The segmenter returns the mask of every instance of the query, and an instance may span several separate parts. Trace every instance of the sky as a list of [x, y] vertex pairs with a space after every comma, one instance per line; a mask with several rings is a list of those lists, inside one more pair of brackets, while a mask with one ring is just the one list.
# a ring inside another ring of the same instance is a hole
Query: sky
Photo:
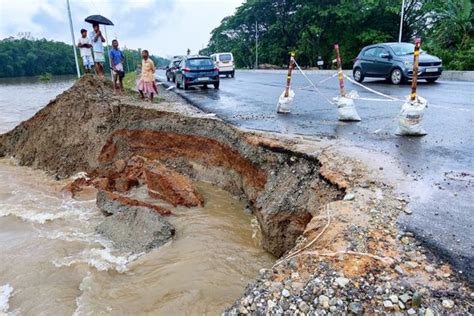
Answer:
[[[166, 57], [185, 54], [187, 49], [191, 49], [191, 53], [196, 53], [207, 45], [212, 30], [219, 25], [220, 21], [225, 17], [233, 14], [235, 10], [244, 0], [70, 0], [75, 39], [77, 43], [81, 27], [91, 31], [91, 25], [83, 21], [88, 16], [94, 14], [100, 14], [110, 19], [116, 26], [107, 27], [108, 41], [117, 38], [121, 46], [132, 48], [148, 49], [151, 54]], [[30, 32], [34, 38], [43, 38], [71, 43], [71, 35], [67, 13], [66, 0], [0, 0], [0, 39], [12, 36], [16, 36], [21, 32]]]

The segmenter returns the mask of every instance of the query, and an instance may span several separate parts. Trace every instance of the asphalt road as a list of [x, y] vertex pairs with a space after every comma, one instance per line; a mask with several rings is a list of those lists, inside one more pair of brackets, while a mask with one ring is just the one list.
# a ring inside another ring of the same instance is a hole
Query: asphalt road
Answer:
[[[401, 102], [356, 101], [356, 107], [363, 121], [356, 123], [339, 123], [335, 107], [331, 105], [320, 95], [308, 88], [308, 83], [301, 74], [293, 77], [293, 86], [296, 94], [291, 114], [286, 115], [276, 114], [276, 103], [285, 85], [286, 73], [279, 71], [238, 71], [234, 79], [222, 78], [220, 90], [197, 88], [177, 92], [202, 110], [215, 113], [224, 120], [241, 127], [275, 132], [341, 138], [364, 148], [386, 153], [398, 161], [405, 173], [410, 174], [410, 208], [414, 214], [401, 216], [399, 225], [412, 232], [429, 246], [450, 261], [472, 281], [474, 277], [473, 265], [474, 251], [474, 82], [440, 81], [434, 84], [420, 82], [418, 94], [428, 100], [429, 106], [425, 112], [424, 126], [429, 135], [422, 137], [400, 137], [395, 135], [397, 124], [396, 118], [400, 110]], [[410, 93], [410, 85], [395, 86], [379, 80], [365, 80], [364, 85], [388, 95], [403, 98]], [[338, 94], [337, 78], [333, 78], [321, 84], [320, 92], [329, 99]], [[356, 90], [361, 97], [380, 98], [346, 81], [347, 91]], [[315, 83], [325, 79], [329, 75], [312, 73], [308, 75]], [[163, 80], [165, 72], [157, 72], [157, 78]]]

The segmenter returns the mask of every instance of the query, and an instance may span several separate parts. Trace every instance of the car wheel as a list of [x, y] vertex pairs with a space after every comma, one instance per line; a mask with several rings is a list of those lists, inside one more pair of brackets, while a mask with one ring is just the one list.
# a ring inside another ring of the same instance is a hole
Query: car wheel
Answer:
[[393, 69], [390, 76], [390, 80], [392, 84], [397, 85], [401, 84], [403, 81], [403, 75], [402, 71], [398, 68]]
[[355, 68], [353, 72], [353, 76], [354, 80], [360, 83], [363, 82], [364, 78], [364, 76], [362, 72], [361, 68]]
[[236, 77], [235, 76], [235, 71], [233, 71], [231, 75], [232, 78]]
[[166, 77], [168, 82], [170, 81], [170, 79], [167, 75]]
[[184, 89], [184, 90], [188, 90], [189, 86], [185, 83], [185, 79], [183, 75], [182, 80], [181, 86], [182, 85]]
[[428, 78], [425, 80], [429, 83], [433, 83], [437, 81], [439, 79], [437, 78]]
[[219, 89], [220, 83], [221, 82], [218, 82], [213, 84], [215, 89]]
[[181, 88], [178, 79], [177, 81], [175, 77], [175, 84], [177, 89], [180, 89]]

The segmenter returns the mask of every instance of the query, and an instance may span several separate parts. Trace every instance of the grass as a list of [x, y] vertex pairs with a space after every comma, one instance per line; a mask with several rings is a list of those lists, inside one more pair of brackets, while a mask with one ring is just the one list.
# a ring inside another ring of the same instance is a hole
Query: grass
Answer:
[[39, 80], [44, 82], [49, 81], [51, 80], [53, 76], [51, 75], [53, 74], [48, 73], [44, 73], [46, 74], [43, 74], [39, 76], [38, 77]]
[[[139, 94], [136, 90], [136, 85], [138, 76], [136, 72], [135, 71], [126, 73], [123, 80], [124, 92], [126, 95], [135, 96]], [[155, 95], [153, 103], [159, 103], [165, 100], [164, 98], [158, 95]]]

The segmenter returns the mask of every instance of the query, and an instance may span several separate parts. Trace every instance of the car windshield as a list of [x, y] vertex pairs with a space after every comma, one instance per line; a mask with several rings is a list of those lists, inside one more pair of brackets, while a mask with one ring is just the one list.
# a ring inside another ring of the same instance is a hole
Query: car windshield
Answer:
[[[414, 53], [414, 51], [415, 45], [410, 43], [400, 43], [396, 44], [390, 45], [396, 55], [399, 56], [409, 55]], [[423, 53], [423, 51], [421, 50], [419, 51]]]
[[188, 59], [187, 62], [187, 66], [193, 68], [214, 67], [212, 66], [214, 66], [210, 58], [196, 58], [194, 59]]
[[232, 55], [230, 54], [223, 54], [219, 55], [219, 60], [222, 62], [227, 62], [232, 60]]

